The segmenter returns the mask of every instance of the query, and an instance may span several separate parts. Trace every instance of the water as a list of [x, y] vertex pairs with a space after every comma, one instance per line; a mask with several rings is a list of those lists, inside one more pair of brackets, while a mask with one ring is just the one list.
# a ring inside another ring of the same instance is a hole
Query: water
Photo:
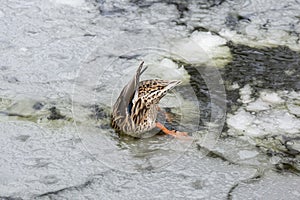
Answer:
[[[72, 0], [45, 0], [41, 1], [3, 1], [0, 8], [0, 46], [1, 50], [0, 79], [0, 144], [2, 151], [0, 159], [0, 198], [33, 199], [118, 199], [126, 197], [140, 199], [164, 198], [169, 199], [258, 199], [267, 197], [273, 199], [299, 199], [299, 155], [300, 149], [299, 104], [300, 100], [299, 87], [299, 2], [290, 0], [284, 2], [270, 1], [124, 1], [120, 2]], [[195, 140], [183, 141], [161, 134], [149, 138], [139, 139], [118, 135], [108, 126], [111, 107], [123, 86], [130, 79], [142, 59], [149, 68], [141, 79], [157, 78], [182, 80], [183, 83], [162, 100], [161, 105], [173, 113], [174, 121], [168, 127], [189, 132]]]

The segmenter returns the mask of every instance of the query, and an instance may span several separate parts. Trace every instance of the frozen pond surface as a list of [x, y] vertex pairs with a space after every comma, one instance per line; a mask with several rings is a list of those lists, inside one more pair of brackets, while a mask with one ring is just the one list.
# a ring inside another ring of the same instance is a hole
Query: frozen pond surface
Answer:
[[[83, 0], [4, 1], [0, 5], [0, 61], [0, 147], [2, 151], [0, 159], [0, 199], [119, 199], [123, 198], [140, 199], [300, 199], [300, 193], [300, 91], [300, 26], [299, 22], [300, 2], [293, 0], [279, 2], [275, 0], [261, 1], [147, 1], [131, 0], [119, 2]], [[122, 87], [131, 77], [142, 59], [149, 68], [143, 78], [181, 79], [183, 83], [168, 95], [160, 104], [174, 116], [174, 123], [167, 125], [190, 133], [195, 139], [191, 141], [177, 140], [162, 134], [139, 140], [118, 135], [109, 127], [109, 114], [111, 107]]]

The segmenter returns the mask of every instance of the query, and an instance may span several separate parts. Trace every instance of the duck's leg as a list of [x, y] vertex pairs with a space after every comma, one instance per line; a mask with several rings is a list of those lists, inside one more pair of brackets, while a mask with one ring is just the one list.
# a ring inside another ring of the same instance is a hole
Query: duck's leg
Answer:
[[180, 132], [175, 130], [169, 130], [162, 124], [158, 122], [156, 122], [156, 127], [160, 129], [165, 133], [173, 136], [176, 137], [188, 136], [188, 133], [184, 132]]

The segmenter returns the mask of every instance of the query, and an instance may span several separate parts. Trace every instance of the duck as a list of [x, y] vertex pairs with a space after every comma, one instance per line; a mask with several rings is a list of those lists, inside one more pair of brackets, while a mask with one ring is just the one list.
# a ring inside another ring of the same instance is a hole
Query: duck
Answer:
[[112, 109], [111, 118], [111, 126], [119, 133], [123, 133], [131, 136], [137, 138], [141, 138], [147, 134], [145, 133], [157, 129], [163, 132], [174, 137], [184, 137], [188, 135], [188, 133], [175, 130], [170, 130], [166, 128], [163, 124], [157, 121], [157, 115], [161, 110], [158, 104], [159, 102], [167, 93], [169, 91], [182, 82], [178, 80], [165, 80], [153, 79], [140, 81], [141, 75], [146, 71], [147, 67], [144, 67], [144, 61], [142, 61], [133, 77], [124, 87], [120, 93]]

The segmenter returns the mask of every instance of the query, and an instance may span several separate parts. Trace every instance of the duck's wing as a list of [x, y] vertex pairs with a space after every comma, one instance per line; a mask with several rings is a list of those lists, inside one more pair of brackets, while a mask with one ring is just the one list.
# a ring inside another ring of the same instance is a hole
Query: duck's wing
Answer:
[[139, 81], [141, 75], [147, 68], [148, 67], [143, 68], [143, 66], [144, 62], [142, 62], [138, 68], [135, 75], [134, 76], [124, 87], [121, 92], [116, 102], [113, 107], [113, 115], [115, 115], [119, 117], [126, 117], [126, 115], [131, 114], [131, 110], [133, 103], [133, 98], [138, 95]]

